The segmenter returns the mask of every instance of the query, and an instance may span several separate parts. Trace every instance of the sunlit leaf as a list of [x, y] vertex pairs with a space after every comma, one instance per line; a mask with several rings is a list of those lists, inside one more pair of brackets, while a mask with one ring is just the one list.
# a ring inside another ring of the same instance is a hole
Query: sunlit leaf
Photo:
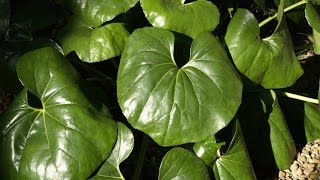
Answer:
[[210, 136], [209, 138], [204, 141], [197, 143], [194, 144], [193, 149], [193, 150], [197, 156], [203, 160], [208, 166], [212, 164], [213, 164], [217, 157], [217, 153], [219, 148], [224, 145], [226, 144], [224, 143], [218, 143], [214, 137], [215, 136]]
[[72, 10], [75, 15], [79, 17], [88, 24], [92, 26], [97, 27], [104, 23], [104, 22], [112, 20], [113, 18], [122, 13], [126, 12], [136, 4], [139, 0], [127, 0], [123, 1], [119, 0], [88, 0], [84, 1], [74, 0], [68, 0], [70, 1], [66, 1], [68, 7]]
[[59, 39], [62, 45], [65, 55], [74, 50], [82, 61], [91, 63], [96, 62], [102, 61], [113, 57], [120, 56], [123, 50], [125, 44], [129, 36], [129, 32], [126, 29], [122, 23], [113, 23], [94, 29], [89, 28], [84, 25], [79, 23], [72, 20], [59, 34]]
[[121, 58], [118, 74], [117, 85], [117, 90], [118, 100], [124, 114], [133, 127], [146, 133], [159, 144], [165, 146], [175, 145], [190, 142], [197, 142], [205, 140], [210, 135], [212, 135], [227, 125], [234, 116], [241, 102], [242, 90], [242, 84], [224, 49], [216, 38], [210, 32], [204, 32], [197, 36], [192, 43], [190, 50], [190, 57], [188, 62], [180, 68], [177, 67], [174, 55], [174, 35], [167, 30], [149, 27], [136, 30], [129, 38]]
[[303, 74], [303, 71], [294, 52], [290, 33], [286, 26], [285, 19], [281, 18], [275, 31], [269, 38], [261, 39], [258, 23], [253, 14], [247, 10], [239, 8], [228, 26], [227, 33], [225, 37], [226, 42], [234, 62], [238, 69], [242, 73], [252, 81], [266, 88], [282, 88], [290, 86]]
[[156, 27], [159, 27], [182, 33], [194, 38], [203, 31], [213, 31], [219, 23], [220, 14], [218, 8], [214, 4], [209, 1], [204, 0], [200, 0], [184, 4], [185, 0], [179, 0], [181, 1], [173, 0], [141, 0], [140, 2], [146, 17], [151, 24]]
[[109, 156], [115, 143], [117, 134], [117, 128], [116, 123], [107, 117], [111, 116], [103, 109], [101, 104], [97, 104], [83, 87], [84, 84], [81, 82], [75, 70], [68, 61], [66, 61], [60, 53], [53, 48], [43, 48], [28, 53], [22, 56], [19, 61], [17, 67], [18, 76], [25, 88], [18, 96], [6, 113], [0, 120], [1, 137], [0, 146], [1, 148], [0, 159], [2, 166], [1, 170], [6, 170], [0, 174], [6, 179], [87, 179], [99, 165]]
[[189, 151], [179, 147], [176, 147], [169, 151], [164, 157], [161, 163], [159, 170], [159, 175], [158, 179], [161, 180], [170, 180], [175, 179], [192, 180], [198, 179], [201, 180], [208, 180], [210, 179], [209, 172], [208, 172], [206, 164], [193, 153]]
[[240, 124], [237, 119], [235, 125], [234, 123], [233, 133], [233, 137], [231, 142], [226, 153], [219, 157], [216, 161], [213, 167], [214, 174], [217, 180], [224, 179], [232, 180], [245, 179], [247, 180], [256, 179], [254, 171], [249, 155], [247, 151], [246, 146], [241, 130]]
[[305, 102], [304, 105], [305, 116], [304, 120], [304, 124], [307, 141], [308, 142], [312, 142], [318, 139], [320, 139], [320, 107], [316, 105], [309, 103]]

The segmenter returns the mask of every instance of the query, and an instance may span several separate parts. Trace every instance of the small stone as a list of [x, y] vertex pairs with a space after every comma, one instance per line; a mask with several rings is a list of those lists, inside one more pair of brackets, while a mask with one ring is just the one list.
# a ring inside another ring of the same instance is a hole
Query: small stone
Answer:
[[282, 171], [279, 171], [279, 176], [280, 178], [284, 178], [286, 175], [286, 173]]
[[302, 169], [298, 168], [298, 169], [292, 171], [292, 175], [295, 176], [301, 176], [303, 174]]
[[297, 170], [299, 167], [300, 166], [296, 163], [294, 163], [290, 166], [290, 170], [293, 171]]
[[303, 171], [304, 175], [308, 176], [312, 173], [314, 169], [312, 168], [307, 168]]
[[309, 144], [308, 143], [305, 147], [306, 152], [307, 151], [311, 151], [311, 147], [313, 147]]
[[311, 159], [310, 158], [309, 163], [317, 164], [320, 164], [320, 160], [319, 160], [315, 158]]
[[306, 163], [307, 161], [307, 160], [306, 156], [300, 155], [298, 155], [297, 160], [302, 164]]
[[316, 165], [316, 164], [311, 163], [308, 163], [304, 164], [305, 169], [306, 168], [310, 168], [314, 169]]
[[[308, 149], [303, 149], [302, 152], [303, 155], [309, 155], [310, 151], [306, 150]], [[311, 149], [310, 148], [310, 150], [311, 150]]]
[[313, 173], [309, 175], [308, 180], [311, 179], [309, 180], [313, 180], [317, 178], [319, 176], [315, 173]]

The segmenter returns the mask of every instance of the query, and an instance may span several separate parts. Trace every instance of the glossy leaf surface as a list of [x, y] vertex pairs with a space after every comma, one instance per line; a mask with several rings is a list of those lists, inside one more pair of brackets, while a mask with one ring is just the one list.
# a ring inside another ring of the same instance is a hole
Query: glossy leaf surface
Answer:
[[21, 57], [18, 64], [17, 69], [18, 76], [25, 88], [18, 96], [6, 113], [1, 119], [1, 154], [2, 169], [7, 170], [2, 174], [8, 179], [87, 179], [97, 167], [109, 156], [115, 143], [117, 134], [117, 128], [116, 124], [113, 120], [108, 118], [109, 114], [101, 109], [101, 105], [91, 101], [92, 95], [82, 89], [83, 85], [80, 81], [76, 71], [69, 62], [64, 59], [62, 55], [53, 48], [43, 48], [27, 53]]
[[185, 0], [179, 0], [181, 1], [173, 0], [141, 0], [140, 2], [146, 17], [151, 24], [156, 27], [159, 27], [182, 33], [194, 38], [203, 31], [213, 31], [219, 23], [220, 14], [218, 8], [212, 3], [208, 1], [204, 0], [200, 0], [184, 4]]
[[304, 103], [304, 109], [305, 113], [304, 124], [307, 141], [308, 142], [312, 142], [318, 139], [320, 139], [320, 107], [316, 105], [309, 103]]
[[244, 9], [238, 9], [228, 26], [227, 33], [225, 39], [235, 64], [241, 73], [242, 73], [255, 83], [260, 84], [267, 89], [272, 88], [282, 88], [290, 86], [304, 73], [293, 50], [290, 33], [286, 26], [285, 20], [281, 18], [275, 31], [271, 36], [262, 40], [260, 36], [260, 30], [257, 21], [252, 13]]
[[281, 109], [274, 91], [269, 91], [271, 92], [262, 93], [260, 96], [264, 105], [265, 105], [265, 110], [268, 115], [268, 123], [270, 127], [270, 141], [274, 156], [277, 166], [280, 170], [288, 169], [292, 163], [296, 155], [296, 151], [295, 144], [289, 130], [284, 116]]
[[193, 153], [185, 149], [178, 147], [171, 149], [167, 154], [166, 154], [162, 160], [159, 170], [159, 175], [158, 179], [161, 180], [170, 180], [175, 179], [192, 180], [198, 179], [205, 180], [210, 180], [209, 172], [208, 172], [206, 164]]
[[217, 180], [218, 179], [225, 179], [232, 180], [245, 179], [247, 180], [256, 179], [253, 167], [252, 166], [250, 158], [246, 148], [246, 146], [241, 130], [240, 124], [237, 120], [233, 128], [233, 137], [231, 142], [226, 153], [218, 158], [215, 163], [213, 167], [214, 174]]
[[118, 122], [118, 135], [116, 145], [115, 145], [113, 150], [109, 157], [100, 169], [97, 174], [92, 178], [90, 179], [94, 180], [98, 180], [103, 179], [101, 180], [112, 179], [121, 179], [125, 180], [120, 170], [120, 163], [122, 162], [129, 156], [133, 149], [134, 143], [134, 137], [130, 129], [123, 124]]
[[194, 144], [193, 149], [193, 150], [198, 157], [201, 158], [209, 167], [212, 163], [213, 164], [217, 157], [217, 153], [219, 148], [223, 145], [225, 145], [225, 143], [218, 143], [214, 137], [215, 136], [210, 136], [209, 138], [204, 141], [197, 143]]
[[66, 2], [68, 6], [73, 12], [76, 16], [80, 17], [86, 23], [92, 26], [97, 27], [104, 23], [104, 22], [112, 20], [113, 18], [122, 13], [126, 12], [136, 4], [139, 0], [127, 0], [123, 1], [117, 0], [88, 0], [84, 1], [74, 0], [69, 0], [71, 1], [66, 1]]
[[197, 142], [205, 140], [208, 136], [214, 134], [221, 129], [226, 126], [233, 117], [237, 110], [241, 101], [242, 84], [225, 51], [216, 38], [208, 32], [204, 32], [195, 38], [191, 45], [189, 61], [179, 69], [176, 64], [174, 54], [174, 37], [172, 33], [167, 30], [156, 28], [144, 28], [135, 31], [129, 38], [128, 42], [122, 55], [118, 73], [117, 86], [118, 101], [124, 114], [133, 127], [146, 133], [160, 145], [167, 146], [181, 144], [188, 142]]
[[74, 50], [82, 61], [91, 63], [96, 62], [102, 61], [113, 57], [120, 56], [123, 50], [125, 44], [129, 36], [129, 32], [125, 29], [124, 24], [118, 23], [113, 23], [94, 29], [89, 28], [84, 25], [77, 22], [71, 21], [69, 25], [65, 27], [60, 34], [59, 39], [62, 45], [65, 55]]

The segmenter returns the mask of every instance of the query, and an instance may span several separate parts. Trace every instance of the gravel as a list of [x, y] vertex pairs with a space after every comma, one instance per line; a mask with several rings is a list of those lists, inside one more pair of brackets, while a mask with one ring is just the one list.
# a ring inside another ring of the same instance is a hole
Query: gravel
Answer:
[[304, 148], [298, 154], [295, 161], [293, 163], [290, 167], [290, 168], [279, 172], [278, 176], [278, 180], [320, 180], [320, 139], [313, 142], [306, 144]]

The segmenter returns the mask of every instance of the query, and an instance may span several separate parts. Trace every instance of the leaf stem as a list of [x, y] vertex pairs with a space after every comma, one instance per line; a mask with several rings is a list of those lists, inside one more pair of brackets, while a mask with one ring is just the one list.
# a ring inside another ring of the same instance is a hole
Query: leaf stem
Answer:
[[285, 97], [291, 98], [294, 99], [303, 101], [312, 103], [317, 104], [319, 104], [319, 100], [317, 99], [315, 99], [299, 95], [291, 93], [285, 92], [276, 92], [279, 94]]
[[[307, 0], [302, 0], [296, 3], [291, 5], [284, 9], [284, 12], [287, 12], [299, 6], [307, 3]], [[276, 18], [278, 14], [279, 13], [275, 13], [273, 16], [269, 17], [261, 22], [260, 24], [259, 22], [259, 26], [260, 28], [271, 21], [272, 20]]]
[[133, 177], [132, 179], [134, 180], [138, 180], [142, 179], [140, 178], [143, 165], [145, 157], [147, 147], [148, 143], [148, 135], [144, 134], [143, 135], [141, 143], [140, 150], [138, 158], [138, 162], [137, 162]]

